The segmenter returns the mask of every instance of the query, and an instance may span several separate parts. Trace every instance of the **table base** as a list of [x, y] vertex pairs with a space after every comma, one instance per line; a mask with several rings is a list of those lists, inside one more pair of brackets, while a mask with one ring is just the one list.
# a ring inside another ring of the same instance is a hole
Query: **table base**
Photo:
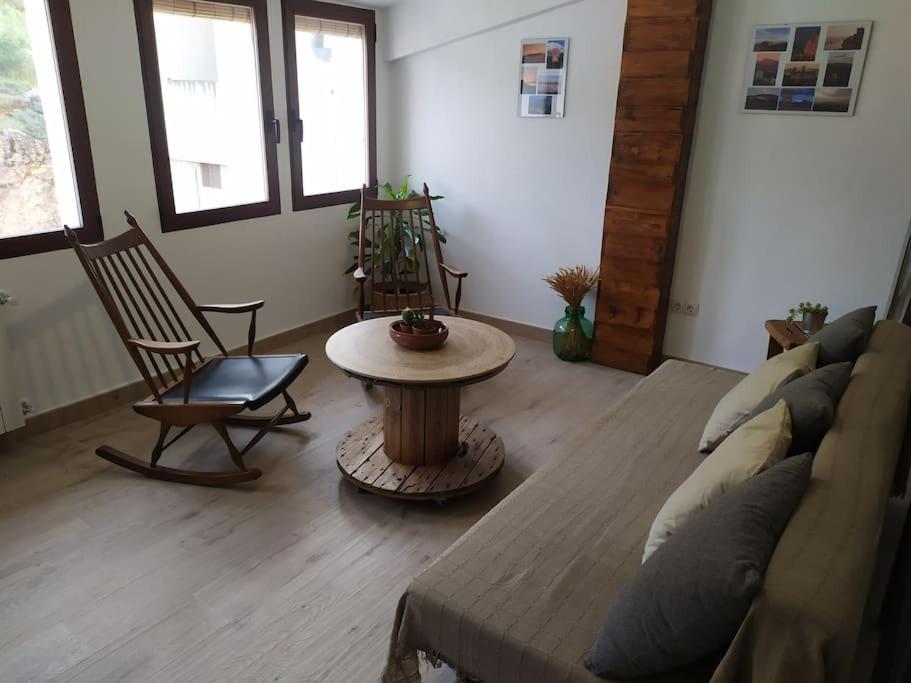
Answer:
[[441, 500], [467, 494], [482, 486], [499, 472], [505, 460], [505, 451], [502, 439], [489, 429], [466, 415], [459, 419], [459, 440], [462, 446], [456, 456], [443, 463], [428, 465], [417, 465], [395, 462], [388, 457], [384, 448], [383, 417], [371, 418], [347, 433], [337, 446], [337, 465], [344, 476], [360, 489], [385, 496], [407, 499]]

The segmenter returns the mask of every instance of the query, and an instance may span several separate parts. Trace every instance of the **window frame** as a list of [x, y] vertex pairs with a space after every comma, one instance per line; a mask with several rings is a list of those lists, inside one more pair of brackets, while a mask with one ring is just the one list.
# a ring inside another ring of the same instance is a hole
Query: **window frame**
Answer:
[[376, 123], [376, 34], [375, 11], [313, 0], [282, 0], [285, 70], [288, 113], [288, 133], [292, 188], [292, 210], [297, 211], [356, 202], [360, 197], [360, 188], [308, 196], [304, 194], [301, 150], [302, 134], [299, 106], [298, 75], [296, 56], [295, 16], [300, 15], [364, 25], [365, 46], [367, 117], [367, 185], [374, 193], [377, 184]]
[[[83, 243], [103, 241], [103, 232], [81, 80], [79, 69], [69, 0], [46, 0], [67, 128], [82, 222], [76, 229]], [[71, 248], [60, 225], [59, 230], [28, 235], [0, 238], [0, 259], [5, 259]]]
[[153, 12], [153, 0], [133, 0], [139, 45], [142, 79], [145, 98], [156, 188], [162, 232], [165, 233], [281, 214], [281, 206], [277, 153], [279, 138], [279, 123], [274, 109], [267, 7], [267, 0], [205, 0], [217, 4], [249, 7], [253, 14], [263, 125], [264, 157], [268, 198], [264, 201], [181, 213], [176, 212], [166, 131], [165, 116]]

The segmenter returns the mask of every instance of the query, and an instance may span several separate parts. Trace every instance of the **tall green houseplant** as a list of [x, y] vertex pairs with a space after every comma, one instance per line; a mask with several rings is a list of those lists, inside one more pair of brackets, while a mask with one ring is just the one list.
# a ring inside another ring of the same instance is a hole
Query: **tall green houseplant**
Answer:
[[[412, 212], [393, 211], [388, 214], [392, 220], [381, 225], [372, 226], [373, 216], [369, 214], [365, 217], [366, 223], [365, 236], [375, 234], [384, 242], [375, 249], [369, 237], [365, 238], [365, 273], [369, 275], [374, 268], [379, 268], [384, 275], [407, 275], [420, 271], [419, 253], [425, 249], [424, 227], [430, 227], [427, 209], [423, 209]], [[389, 181], [378, 186], [388, 200], [401, 200], [420, 198], [420, 194], [410, 187], [410, 175], [406, 175], [398, 188], [393, 188]], [[353, 273], [357, 268], [357, 251], [359, 240], [359, 229], [356, 228], [348, 233], [349, 242], [355, 249], [354, 263], [344, 272]], [[359, 220], [361, 213], [360, 202], [349, 207], [348, 220]], [[437, 225], [437, 234], [441, 243], [446, 243], [445, 233]], [[443, 199], [442, 195], [430, 196], [431, 201]], [[393, 273], [394, 264], [398, 264], [398, 273]], [[412, 213], [416, 218], [414, 226], [411, 221]]]

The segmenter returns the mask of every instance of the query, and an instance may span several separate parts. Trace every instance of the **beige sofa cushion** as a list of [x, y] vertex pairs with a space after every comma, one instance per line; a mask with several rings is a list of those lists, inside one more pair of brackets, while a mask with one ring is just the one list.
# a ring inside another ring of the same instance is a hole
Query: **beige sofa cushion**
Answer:
[[800, 346], [770, 359], [746, 377], [720, 400], [706, 425], [698, 449], [703, 452], [709, 452], [715, 449], [722, 441], [747, 419], [753, 411], [765, 398], [785, 384], [815, 369], [819, 344], [814, 342]]
[[771, 408], [743, 424], [697, 467], [667, 500], [659, 512], [651, 527], [643, 556], [643, 563], [678, 529], [688, 522], [696, 513], [707, 507], [715, 500], [734, 487], [782, 460], [791, 445], [791, 420], [788, 407], [784, 400], [780, 400]]

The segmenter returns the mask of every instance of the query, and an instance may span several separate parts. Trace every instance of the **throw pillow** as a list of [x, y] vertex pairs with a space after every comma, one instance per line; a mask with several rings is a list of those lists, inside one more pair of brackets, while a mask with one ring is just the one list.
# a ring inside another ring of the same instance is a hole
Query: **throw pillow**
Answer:
[[742, 425], [715, 451], [705, 459], [665, 502], [651, 526], [643, 557], [643, 563], [679, 529], [700, 511], [734, 487], [785, 458], [791, 443], [791, 417], [785, 400], [779, 400], [773, 407], [761, 413]]
[[791, 418], [791, 446], [789, 452], [792, 454], [816, 451], [822, 439], [834, 420], [836, 407], [850, 381], [853, 365], [849, 362], [830, 364], [818, 369], [783, 386], [761, 402], [752, 415], [757, 415], [773, 406], [780, 400], [784, 400], [788, 406]]
[[768, 396], [785, 384], [816, 369], [816, 357], [819, 345], [815, 343], [807, 343], [767, 360], [764, 364], [743, 379], [720, 400], [707, 423], [700, 441], [699, 450], [703, 452], [709, 452], [715, 449], [719, 444], [751, 415], [756, 407]]
[[854, 362], [864, 351], [871, 335], [874, 324], [876, 307], [872, 306], [858, 309], [839, 318], [828, 325], [814, 335], [810, 337], [810, 342], [818, 342], [820, 346], [817, 365], [821, 367], [832, 363], [845, 362]]
[[609, 611], [585, 665], [598, 676], [622, 679], [660, 674], [698, 660], [726, 646], [734, 636], [759, 590], [775, 547], [807, 487], [811, 475], [812, 455], [804, 454], [786, 460], [743, 483], [709, 507], [659, 549], [622, 590]]

